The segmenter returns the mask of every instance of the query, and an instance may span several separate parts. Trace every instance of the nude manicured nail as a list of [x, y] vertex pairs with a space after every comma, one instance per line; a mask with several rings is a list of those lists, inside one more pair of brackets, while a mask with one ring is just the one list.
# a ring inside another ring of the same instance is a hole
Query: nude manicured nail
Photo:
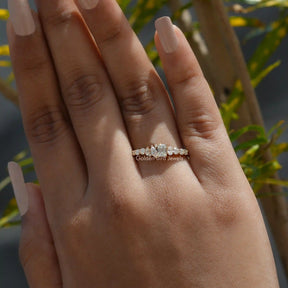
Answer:
[[15, 162], [9, 162], [8, 165], [8, 169], [11, 181], [15, 196], [21, 216], [24, 216], [28, 210], [28, 194], [26, 188], [25, 181], [24, 183], [24, 178], [21, 167]]
[[100, 0], [78, 0], [78, 1], [80, 5], [83, 9], [88, 10], [92, 9], [96, 7], [99, 1]]
[[155, 23], [156, 30], [157, 30], [160, 41], [163, 48], [166, 53], [171, 53], [175, 51], [176, 51], [178, 44], [178, 39], [175, 32], [174, 27], [170, 18], [168, 17], [162, 17], [158, 19], [157, 19]]
[[16, 34], [22, 36], [26, 36], [30, 35], [34, 33], [36, 28], [34, 20], [31, 11], [30, 7], [27, 0], [8, 0], [8, 7], [10, 16], [9, 18], [13, 24], [14, 30]]

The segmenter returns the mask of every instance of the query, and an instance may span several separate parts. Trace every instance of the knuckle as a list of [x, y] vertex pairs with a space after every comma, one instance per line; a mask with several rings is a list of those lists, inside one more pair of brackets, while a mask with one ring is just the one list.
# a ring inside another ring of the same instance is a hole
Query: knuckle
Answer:
[[66, 26], [74, 19], [79, 18], [79, 15], [77, 18], [77, 14], [75, 11], [71, 11], [66, 9], [64, 11], [63, 7], [62, 9], [60, 9], [56, 12], [50, 13], [46, 15], [42, 15], [41, 17], [43, 22], [49, 27], [53, 27]]
[[143, 116], [151, 112], [155, 108], [156, 104], [156, 100], [151, 90], [149, 82], [145, 80], [140, 81], [136, 81], [132, 82], [127, 85], [126, 94], [120, 97], [120, 105], [122, 109], [126, 116], [130, 117], [139, 116]]
[[57, 107], [46, 107], [38, 110], [40, 112], [35, 112], [31, 114], [27, 123], [26, 127], [27, 135], [29, 139], [33, 142], [38, 144], [47, 143], [52, 143], [56, 141], [60, 137], [64, 134], [67, 129], [68, 125], [64, 115]]
[[90, 221], [94, 218], [88, 218], [89, 215], [80, 210], [80, 211], [65, 217], [61, 218], [55, 226], [54, 236], [59, 246], [62, 251], [67, 251], [71, 252], [78, 248], [85, 239], [83, 239], [87, 233], [91, 233], [91, 227], [93, 227], [93, 221]]
[[71, 215], [65, 219], [60, 220], [58, 224], [58, 230], [62, 232], [61, 233], [62, 237], [71, 237], [71, 235], [80, 235], [86, 232], [87, 231], [89, 231], [89, 227], [92, 227], [93, 223], [93, 213], [92, 209], [85, 208], [82, 208], [77, 211]]
[[107, 219], [109, 225], [115, 225], [118, 227], [124, 227], [136, 221], [141, 224], [143, 216], [140, 211], [141, 211], [144, 206], [145, 205], [136, 200], [130, 192], [117, 191], [117, 194], [115, 191], [110, 193], [107, 203], [107, 207], [106, 211], [107, 215], [106, 219]]
[[128, 199], [123, 199], [123, 197], [113, 195], [110, 200], [109, 203], [109, 208], [108, 210], [110, 215], [112, 219], [116, 219], [121, 220], [119, 219], [124, 219], [131, 207], [130, 203], [126, 200]]
[[203, 75], [196, 74], [194, 70], [189, 67], [189, 69], [185, 69], [183, 72], [182, 70], [180, 75], [177, 74], [177, 72], [174, 76], [174, 86], [178, 86], [181, 88], [186, 86], [187, 87], [195, 85], [200, 82], [200, 83], [203, 82]]
[[23, 72], [28, 74], [31, 76], [36, 75], [34, 76], [39, 76], [39, 73], [46, 71], [47, 71], [47, 66], [49, 62], [48, 63], [47, 58], [43, 57], [43, 55], [39, 56], [35, 55], [36, 56], [32, 58], [26, 55], [25, 57], [23, 54], [23, 57], [21, 61], [22, 63], [22, 68]]
[[96, 80], [98, 78], [94, 75], [81, 75], [73, 81], [65, 88], [63, 93], [69, 107], [75, 110], [82, 111], [86, 111], [90, 109], [104, 98], [104, 84]]
[[210, 201], [211, 208], [212, 212], [212, 215], [214, 223], [218, 226], [226, 227], [230, 227], [234, 225], [238, 222], [239, 222], [242, 216], [243, 212], [242, 207], [243, 207], [242, 202], [243, 202], [239, 197], [235, 197], [231, 195], [227, 195], [223, 193], [218, 193], [215, 195], [211, 196]]
[[208, 113], [205, 113], [205, 111], [201, 111], [201, 109], [196, 110], [198, 111], [192, 110], [191, 109], [190, 115], [188, 115], [186, 122], [183, 128], [182, 127], [182, 132], [184, 136], [189, 138], [191, 137], [195, 138], [195, 137], [209, 140], [214, 139], [215, 139], [216, 135], [218, 135], [218, 131], [220, 127], [220, 121], [213, 116]]
[[113, 18], [109, 19], [109, 24], [107, 24], [105, 28], [102, 32], [99, 38], [98, 43], [98, 44], [102, 45], [107, 43], [112, 42], [116, 40], [121, 36], [123, 27], [124, 27], [124, 21], [126, 21], [126, 19], [122, 13], [121, 13], [117, 16], [113, 15], [115, 16]]
[[[206, 80], [201, 76], [196, 76], [192, 77], [191, 75], [182, 82], [181, 81], [181, 86], [177, 92], [181, 91], [184, 96], [187, 100], [187, 103], [185, 111], [185, 120], [182, 115], [178, 115], [181, 119], [183, 124], [182, 128], [182, 132], [187, 138], [194, 137], [202, 138], [207, 140], [214, 139], [218, 134], [219, 128], [223, 127], [219, 112], [216, 105], [211, 101], [209, 97], [200, 98], [200, 95], [205, 95], [210, 92], [210, 90]], [[194, 99], [191, 95], [197, 95], [198, 99]], [[196, 100], [198, 103], [195, 104]], [[177, 108], [176, 111], [177, 114]]]
[[[10, 50], [11, 58], [13, 58], [16, 65], [15, 64], [14, 70], [20, 70], [20, 72], [27, 74], [31, 77], [39, 76], [39, 73], [46, 73], [48, 68], [50, 64], [50, 60], [47, 56], [47, 48], [43, 40], [43, 34], [41, 30], [37, 29], [35, 33], [35, 36], [31, 38], [27, 43], [27, 41], [21, 42], [23, 41], [13, 41], [10, 46]], [[27, 53], [27, 51], [33, 51], [33, 53]]]

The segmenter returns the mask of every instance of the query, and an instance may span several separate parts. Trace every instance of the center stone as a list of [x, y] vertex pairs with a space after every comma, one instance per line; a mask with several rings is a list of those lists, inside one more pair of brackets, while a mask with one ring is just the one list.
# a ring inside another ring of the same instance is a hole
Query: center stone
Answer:
[[157, 147], [157, 153], [158, 151], [157, 155], [160, 159], [160, 157], [163, 158], [161, 157], [166, 158], [167, 156], [167, 148], [165, 144], [159, 144]]

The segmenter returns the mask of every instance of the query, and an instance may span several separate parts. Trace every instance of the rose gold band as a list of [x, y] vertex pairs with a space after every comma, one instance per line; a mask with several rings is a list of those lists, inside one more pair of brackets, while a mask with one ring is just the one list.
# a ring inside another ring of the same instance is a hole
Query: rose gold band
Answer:
[[136, 160], [138, 156], [149, 157], [152, 159], [166, 160], [172, 157], [180, 157], [188, 157], [189, 153], [187, 149], [172, 147], [173, 146], [168, 146], [168, 148], [166, 144], [154, 144], [144, 148], [140, 148], [132, 151], [132, 156], [136, 157]]

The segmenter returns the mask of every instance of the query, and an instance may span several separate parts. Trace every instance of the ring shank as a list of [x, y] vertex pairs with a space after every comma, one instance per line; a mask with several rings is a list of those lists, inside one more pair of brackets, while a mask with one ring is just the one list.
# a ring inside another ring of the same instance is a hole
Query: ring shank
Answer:
[[177, 157], [189, 157], [189, 153], [187, 149], [168, 146], [165, 144], [153, 144], [144, 148], [140, 148], [132, 151], [132, 156], [144, 156], [149, 157], [153, 159], [157, 159], [167, 160], [172, 157], [174, 158]]

